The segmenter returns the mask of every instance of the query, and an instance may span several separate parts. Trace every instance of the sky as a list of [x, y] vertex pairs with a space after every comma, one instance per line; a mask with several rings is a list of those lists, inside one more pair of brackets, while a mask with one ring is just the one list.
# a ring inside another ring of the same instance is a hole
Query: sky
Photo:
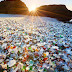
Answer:
[[22, 0], [27, 6], [29, 8], [34, 7], [32, 6], [38, 7], [42, 5], [57, 4], [62, 4], [66, 5], [67, 8], [72, 11], [72, 0]]
[[[66, 5], [67, 8], [72, 11], [72, 0], [22, 0], [30, 10], [31, 8], [35, 7], [38, 7], [42, 5], [57, 4], [62, 4]], [[1, 1], [2, 0], [0, 0], [0, 1]]]

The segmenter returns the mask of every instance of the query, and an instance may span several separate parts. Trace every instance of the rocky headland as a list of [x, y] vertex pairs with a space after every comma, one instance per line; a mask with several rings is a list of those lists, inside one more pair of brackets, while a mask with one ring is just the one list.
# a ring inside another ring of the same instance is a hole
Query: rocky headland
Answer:
[[34, 11], [29, 12], [28, 8], [25, 3], [20, 0], [4, 0], [6, 1], [1, 1], [0, 4], [0, 13], [5, 14], [19, 14], [28, 15], [37, 16], [41, 16], [48, 17], [55, 18], [61, 21], [66, 22], [70, 21], [72, 18], [72, 11], [68, 10], [65, 5], [44, 5], [37, 8], [36, 9], [35, 13]]
[[42, 16], [55, 18], [61, 21], [70, 21], [68, 20], [72, 19], [72, 11], [68, 10], [65, 5], [43, 5], [45, 6], [41, 6], [36, 9], [36, 12], [33, 12], [33, 11], [29, 14], [34, 15]]
[[28, 9], [26, 5], [27, 4], [23, 4], [25, 3], [19, 0], [7, 0], [5, 1], [1, 1], [0, 4], [0, 13], [7, 14], [25, 14], [25, 15], [29, 13]]

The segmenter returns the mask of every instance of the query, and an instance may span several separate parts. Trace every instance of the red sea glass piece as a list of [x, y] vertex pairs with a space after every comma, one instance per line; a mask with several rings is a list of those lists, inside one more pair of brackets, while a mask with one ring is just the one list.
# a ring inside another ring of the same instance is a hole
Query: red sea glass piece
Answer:
[[46, 48], [42, 48], [45, 50], [46, 50]]
[[45, 61], [49, 58], [44, 58], [43, 61]]

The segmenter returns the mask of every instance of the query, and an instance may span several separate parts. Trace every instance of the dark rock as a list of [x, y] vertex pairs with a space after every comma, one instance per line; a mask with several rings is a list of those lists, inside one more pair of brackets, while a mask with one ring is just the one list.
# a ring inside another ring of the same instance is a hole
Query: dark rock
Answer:
[[1, 64], [0, 67], [0, 72], [4, 71], [3, 70]]
[[72, 19], [72, 11], [68, 10], [65, 5], [43, 5], [45, 6], [41, 6], [36, 9], [36, 12], [32, 12], [29, 14], [37, 16], [35, 15], [39, 16], [42, 16], [55, 18], [59, 20], [64, 22], [68, 21]]
[[29, 13], [27, 12], [29, 12], [27, 7], [22, 1], [18, 0], [7, 0], [5, 1], [1, 1], [0, 4], [0, 13], [9, 14], [25, 14], [25, 15]]

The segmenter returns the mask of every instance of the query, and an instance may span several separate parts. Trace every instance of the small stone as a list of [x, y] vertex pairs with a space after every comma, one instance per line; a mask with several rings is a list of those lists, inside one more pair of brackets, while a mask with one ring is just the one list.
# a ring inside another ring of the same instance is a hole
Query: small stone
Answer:
[[8, 62], [8, 66], [11, 67], [15, 64], [16, 64], [16, 60], [11, 60]]
[[29, 63], [31, 67], [34, 63], [31, 59], [29, 62]]

